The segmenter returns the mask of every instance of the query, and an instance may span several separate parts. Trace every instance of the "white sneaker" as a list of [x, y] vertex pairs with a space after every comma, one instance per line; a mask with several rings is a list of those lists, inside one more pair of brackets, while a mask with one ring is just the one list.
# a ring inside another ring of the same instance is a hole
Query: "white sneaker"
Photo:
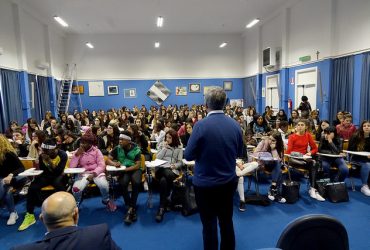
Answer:
[[15, 224], [17, 219], [18, 219], [18, 215], [17, 212], [11, 212], [9, 218], [7, 222], [7, 225], [13, 225]]
[[316, 199], [316, 190], [314, 188], [310, 188], [309, 190], [309, 194], [311, 198]]
[[363, 187], [362, 185], [361, 191], [364, 195], [369, 196], [370, 196], [370, 190], [368, 185], [364, 185]]
[[325, 201], [325, 198], [322, 197], [316, 189], [316, 200], [321, 201]]
[[148, 183], [147, 181], [144, 181], [143, 185], [144, 191], [148, 191], [149, 190]]

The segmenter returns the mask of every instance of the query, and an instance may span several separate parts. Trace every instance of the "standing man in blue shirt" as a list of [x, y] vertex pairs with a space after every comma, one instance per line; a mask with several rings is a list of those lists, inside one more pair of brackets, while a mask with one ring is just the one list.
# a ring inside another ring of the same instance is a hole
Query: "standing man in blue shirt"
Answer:
[[185, 155], [186, 160], [195, 160], [195, 164], [193, 181], [195, 193], [195, 196], [203, 226], [203, 242], [205, 250], [218, 250], [218, 223], [220, 227], [221, 243], [221, 250], [231, 250], [235, 249], [235, 237], [232, 218], [233, 214], [233, 198], [237, 185], [237, 179], [235, 171], [236, 162], [236, 158], [243, 155], [243, 145], [242, 132], [239, 124], [234, 120], [224, 114], [223, 110], [226, 100], [226, 93], [222, 88], [218, 87], [209, 91], [204, 98], [209, 112], [206, 118], [196, 123], [186, 148]]

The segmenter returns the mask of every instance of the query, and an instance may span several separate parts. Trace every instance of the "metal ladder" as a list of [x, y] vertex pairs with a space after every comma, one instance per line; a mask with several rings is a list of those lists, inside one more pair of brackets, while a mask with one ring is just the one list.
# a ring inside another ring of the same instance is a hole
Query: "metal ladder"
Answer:
[[[77, 90], [79, 90], [79, 85], [77, 80], [76, 82], [77, 74], [77, 65], [75, 64], [71, 66], [67, 64], [63, 76], [61, 85], [59, 91], [57, 111], [58, 114], [65, 113], [67, 113], [69, 109], [71, 103], [72, 97], [71, 99], [73, 85], [77, 86]], [[77, 108], [80, 113], [82, 110], [82, 105], [80, 93], [78, 91], [78, 98], [77, 105], [73, 108]]]

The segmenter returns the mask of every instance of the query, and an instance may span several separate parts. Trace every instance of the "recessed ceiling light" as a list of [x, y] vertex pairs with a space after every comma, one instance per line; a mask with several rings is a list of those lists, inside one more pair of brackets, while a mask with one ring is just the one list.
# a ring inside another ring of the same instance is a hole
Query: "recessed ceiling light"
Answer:
[[91, 49], [95, 48], [94, 47], [90, 42], [87, 42], [86, 45], [88, 47]]
[[164, 20], [162, 16], [159, 16], [157, 19], [157, 27], [162, 27], [163, 26], [163, 22]]
[[160, 47], [160, 43], [159, 42], [155, 42], [155, 45], [154, 43], [155, 48], [159, 48]]
[[220, 44], [219, 47], [222, 48], [226, 46], [227, 44], [228, 43], [224, 42]]
[[246, 28], [251, 28], [252, 27], [260, 21], [260, 19], [256, 18], [258, 19], [255, 19], [248, 24], [247, 23]]
[[64, 27], [68, 27], [69, 26], [62, 18], [58, 16], [54, 16], [54, 18], [58, 23]]

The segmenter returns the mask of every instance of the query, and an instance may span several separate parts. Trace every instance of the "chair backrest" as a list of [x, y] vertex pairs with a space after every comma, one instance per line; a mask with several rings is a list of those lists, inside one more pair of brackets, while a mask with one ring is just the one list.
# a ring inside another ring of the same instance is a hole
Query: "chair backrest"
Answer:
[[336, 219], [330, 216], [321, 214], [313, 214], [300, 217], [291, 222], [282, 233], [277, 243], [276, 247], [285, 250], [348, 250], [349, 248], [348, 237], [347, 232], [343, 224]]

